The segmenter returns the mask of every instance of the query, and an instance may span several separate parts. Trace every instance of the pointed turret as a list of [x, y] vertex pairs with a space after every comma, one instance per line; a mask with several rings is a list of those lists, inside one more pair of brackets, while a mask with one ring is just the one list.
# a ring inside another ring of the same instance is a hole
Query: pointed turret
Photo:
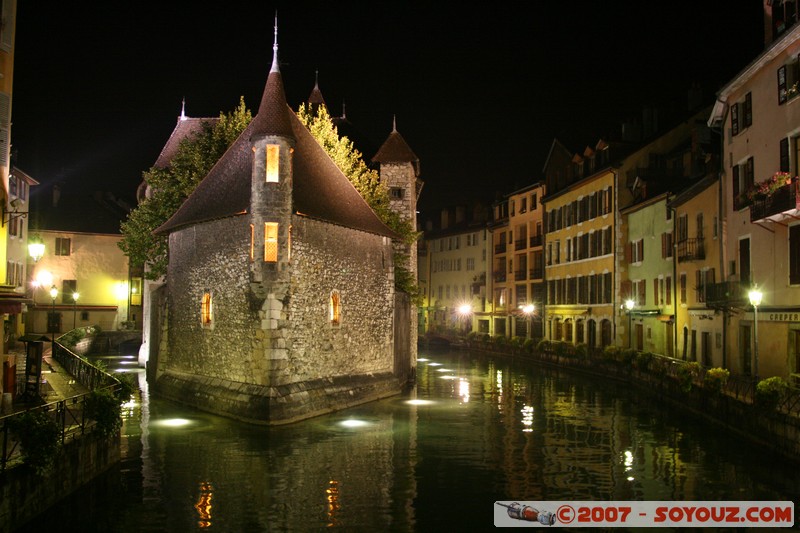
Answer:
[[321, 106], [327, 107], [326, 103], [319, 87], [318, 72], [319, 71], [315, 71], [315, 84], [309, 96], [307, 101], [309, 108], [312, 114], [316, 114], [318, 108]]
[[273, 59], [267, 81], [257, 113], [251, 124], [251, 133], [253, 138], [262, 135], [275, 135], [293, 138], [293, 134], [289, 117], [289, 108], [286, 100], [283, 82], [278, 62], [277, 25], [277, 15], [274, 30]]

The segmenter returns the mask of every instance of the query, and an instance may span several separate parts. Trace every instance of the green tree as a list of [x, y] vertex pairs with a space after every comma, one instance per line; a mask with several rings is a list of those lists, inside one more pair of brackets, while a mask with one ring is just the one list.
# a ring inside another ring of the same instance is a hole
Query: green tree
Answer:
[[[351, 140], [345, 136], [340, 137], [338, 131], [325, 106], [319, 106], [311, 109], [301, 104], [297, 116], [370, 206], [380, 219], [390, 228], [402, 237], [403, 242], [410, 246], [415, 245], [419, 235], [410, 221], [391, 208], [388, 188], [381, 181], [378, 172], [368, 167], [364, 161], [363, 155], [354, 146]], [[409, 255], [395, 248], [394, 256], [395, 270], [395, 286], [418, 300], [420, 295], [415, 276], [408, 266]]]
[[252, 118], [251, 112], [245, 106], [244, 99], [240, 98], [239, 106], [229, 114], [221, 113], [216, 124], [205, 123], [202, 130], [190, 138], [182, 140], [176, 154], [167, 168], [152, 167], [143, 173], [144, 180], [150, 186], [151, 196], [145, 199], [132, 211], [121, 226], [123, 238], [118, 245], [129, 258], [132, 264], [147, 265], [145, 276], [149, 279], [158, 279], [167, 272], [167, 237], [153, 235], [153, 231], [169, 219], [249, 123]]

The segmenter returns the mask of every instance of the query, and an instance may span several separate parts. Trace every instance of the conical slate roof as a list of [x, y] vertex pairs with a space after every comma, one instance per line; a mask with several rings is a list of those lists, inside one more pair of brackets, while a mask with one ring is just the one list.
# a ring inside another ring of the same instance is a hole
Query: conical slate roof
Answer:
[[418, 163], [418, 158], [400, 134], [395, 127], [386, 140], [372, 159], [373, 162], [382, 163], [396, 163], [403, 162]]
[[250, 211], [251, 175], [253, 154], [251, 139], [263, 135], [277, 135], [295, 139], [296, 143], [293, 156], [293, 209], [297, 214], [351, 228], [394, 238], [399, 236], [382, 222], [286, 103], [282, 80], [275, 60], [273, 62], [258, 113], [248, 126], [220, 159], [173, 216], [160, 227], [155, 230], [155, 234], [165, 234], [187, 226], [221, 218], [245, 214]]

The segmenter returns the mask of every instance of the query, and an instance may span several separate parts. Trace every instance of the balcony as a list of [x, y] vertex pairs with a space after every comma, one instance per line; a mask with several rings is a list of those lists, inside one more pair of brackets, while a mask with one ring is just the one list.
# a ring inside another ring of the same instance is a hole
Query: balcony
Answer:
[[526, 276], [527, 273], [525, 269], [515, 271], [515, 281], [523, 281], [527, 279]]
[[705, 288], [705, 299], [708, 307], [744, 307], [749, 304], [748, 292], [750, 288], [750, 284], [745, 284], [739, 281], [729, 281], [725, 282], [708, 284]]
[[496, 254], [501, 254], [506, 253], [506, 244], [502, 243], [504, 244], [499, 244], [495, 245], [494, 252]]
[[522, 238], [524, 239], [515, 240], [515, 250], [522, 250], [526, 248], [527, 244], [527, 239]]
[[506, 280], [506, 272], [504, 271], [495, 271], [493, 274], [494, 281], [500, 283], [505, 282]]
[[538, 266], [530, 269], [530, 279], [535, 280], [539, 279], [543, 279], [544, 270], [542, 266]]
[[761, 222], [765, 221], [780, 222], [786, 219], [796, 219], [800, 214], [800, 190], [796, 176], [790, 183], [779, 188], [772, 194], [768, 196], [760, 198], [754, 198], [750, 207], [750, 218], [751, 222]]
[[705, 259], [704, 238], [690, 238], [677, 242], [676, 246], [677, 258], [679, 262], [688, 261], [696, 261]]
[[544, 235], [540, 234], [539, 235], [535, 235], [530, 237], [529, 240], [529, 246], [532, 247], [538, 247], [543, 245], [543, 236]]

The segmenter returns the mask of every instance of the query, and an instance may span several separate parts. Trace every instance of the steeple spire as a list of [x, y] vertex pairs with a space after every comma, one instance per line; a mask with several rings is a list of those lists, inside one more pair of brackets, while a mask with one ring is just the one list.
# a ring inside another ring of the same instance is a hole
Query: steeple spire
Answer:
[[186, 120], [185, 109], [185, 97], [183, 97], [182, 103], [182, 107], [180, 116], [180, 120], [182, 121]]
[[396, 123], [396, 115], [393, 115], [393, 128], [392, 133], [396, 133], [397, 132]]
[[277, 37], [278, 33], [277, 18], [277, 9], [275, 13], [274, 30], [273, 57], [273, 61], [271, 67], [270, 72], [279, 72], [278, 61], [278, 44]]

